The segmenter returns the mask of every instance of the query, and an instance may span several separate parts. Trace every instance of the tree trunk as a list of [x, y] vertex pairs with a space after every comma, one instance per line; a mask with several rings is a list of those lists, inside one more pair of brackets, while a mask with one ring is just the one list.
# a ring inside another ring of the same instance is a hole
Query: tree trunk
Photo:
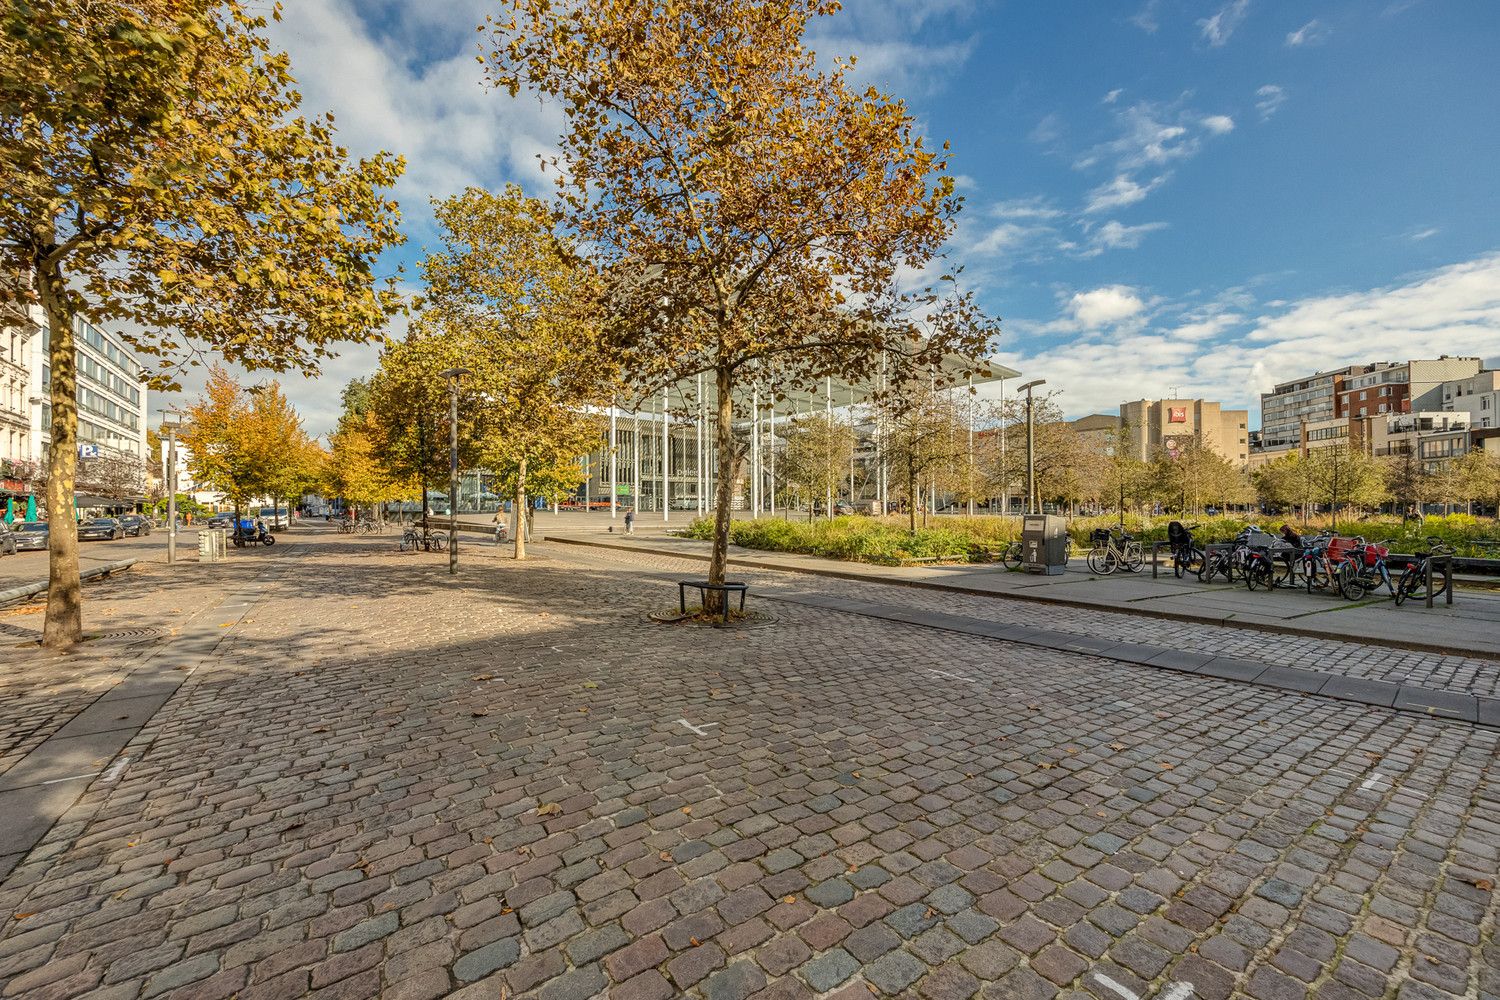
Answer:
[[75, 475], [77, 466], [77, 364], [73, 317], [67, 305], [60, 270], [53, 268], [38, 268], [36, 284], [50, 330], [49, 357], [50, 371], [51, 441], [47, 458], [48, 479], [46, 490], [49, 525], [49, 580], [43, 643], [48, 648], [64, 648], [82, 640], [81, 589], [78, 536], [73, 512]]
[[917, 530], [916, 523], [916, 508], [918, 500], [916, 488], [916, 479], [915, 472], [908, 466], [907, 490], [909, 521], [909, 533], [915, 535]]
[[429, 530], [428, 519], [428, 510], [429, 504], [427, 484], [424, 477], [421, 484], [421, 517], [423, 533], [423, 540], [425, 541]]
[[524, 560], [526, 556], [526, 541], [528, 522], [526, 503], [526, 484], [527, 462], [523, 455], [519, 463], [514, 501], [513, 534], [513, 559]]
[[[725, 581], [735, 466], [735, 450], [733, 436], [733, 371], [727, 368], [719, 368], [715, 374], [717, 416], [715, 430], [715, 442], [718, 452], [718, 470], [715, 499], [715, 517], [709, 576], [709, 583], [721, 584]], [[716, 613], [723, 609], [724, 592], [708, 591], [705, 597], [705, 612]]]

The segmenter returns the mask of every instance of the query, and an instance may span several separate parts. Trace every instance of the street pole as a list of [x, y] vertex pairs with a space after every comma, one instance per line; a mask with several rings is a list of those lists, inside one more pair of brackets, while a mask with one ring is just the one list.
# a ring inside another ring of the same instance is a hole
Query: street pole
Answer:
[[449, 494], [450, 508], [449, 570], [451, 575], [456, 575], [458, 570], [457, 515], [459, 484], [458, 443], [458, 399], [459, 379], [462, 375], [469, 374], [470, 370], [463, 368], [451, 368], [441, 373], [449, 380], [450, 400], [450, 489]]
[[176, 558], [177, 526], [176, 522], [177, 456], [175, 432], [176, 428], [174, 424], [168, 426], [169, 447], [168, 502], [168, 519], [169, 523], [168, 546], [168, 564], [175, 564]]
[[1034, 460], [1034, 415], [1032, 391], [1034, 387], [1046, 384], [1046, 379], [1037, 379], [1018, 387], [1026, 392], [1026, 430], [1027, 494], [1025, 514], [1036, 513], [1039, 506], [1036, 500], [1035, 491]]

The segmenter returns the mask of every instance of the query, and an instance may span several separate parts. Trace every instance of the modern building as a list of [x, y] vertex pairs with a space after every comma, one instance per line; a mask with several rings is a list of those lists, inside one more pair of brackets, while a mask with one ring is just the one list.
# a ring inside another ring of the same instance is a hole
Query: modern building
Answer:
[[1426, 411], [1402, 414], [1392, 414], [1374, 422], [1369, 452], [1376, 457], [1383, 457], [1416, 454], [1431, 472], [1445, 463], [1468, 452], [1470, 445], [1470, 424], [1467, 412]]
[[1084, 447], [1093, 453], [1103, 455], [1113, 455], [1119, 445], [1121, 422], [1119, 416], [1103, 414], [1092, 414], [1069, 421], [1070, 425]]
[[1442, 409], [1447, 411], [1468, 413], [1472, 430], [1500, 429], [1500, 370], [1480, 370], [1471, 376], [1446, 382], [1441, 385]]
[[1120, 404], [1121, 446], [1129, 448], [1134, 457], [1149, 461], [1162, 452], [1173, 456], [1193, 445], [1212, 451], [1238, 467], [1247, 467], [1249, 459], [1248, 410], [1223, 410], [1221, 403], [1200, 399], [1144, 399]]
[[[144, 463], [150, 459], [146, 447], [149, 408], [148, 390], [141, 380], [141, 366], [123, 340], [80, 319], [75, 324], [78, 359], [78, 440], [81, 458], [124, 458]], [[43, 455], [50, 442], [50, 404], [46, 401], [52, 375], [46, 356], [51, 333], [44, 327], [33, 361], [33, 374], [40, 405], [33, 409], [31, 429], [33, 455]]]
[[1260, 447], [1268, 451], [1279, 451], [1302, 445], [1303, 423], [1314, 423], [1339, 416], [1339, 397], [1348, 378], [1368, 372], [1374, 365], [1351, 365], [1340, 369], [1323, 372], [1278, 384], [1268, 393], [1261, 393]]

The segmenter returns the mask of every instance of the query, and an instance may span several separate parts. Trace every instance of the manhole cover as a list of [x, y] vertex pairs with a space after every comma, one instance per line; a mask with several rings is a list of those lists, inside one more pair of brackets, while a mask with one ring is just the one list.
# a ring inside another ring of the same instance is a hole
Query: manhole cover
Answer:
[[86, 636], [87, 641], [128, 641], [141, 640], [159, 637], [162, 633], [160, 629], [147, 627], [148, 628], [127, 629], [95, 634]]
[[648, 612], [647, 617], [650, 621], [663, 624], [701, 625], [723, 629], [742, 630], [767, 627], [774, 624], [776, 620], [775, 616], [756, 610], [748, 610], [742, 613], [736, 613], [728, 624], [724, 623], [720, 617], [709, 619], [700, 618], [693, 612], [684, 615], [675, 607]]

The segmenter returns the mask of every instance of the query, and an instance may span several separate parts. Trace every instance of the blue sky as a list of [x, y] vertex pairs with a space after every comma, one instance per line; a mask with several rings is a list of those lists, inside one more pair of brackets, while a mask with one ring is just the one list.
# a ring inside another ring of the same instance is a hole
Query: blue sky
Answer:
[[[1005, 330], [997, 356], [1054, 387], [1068, 413], [1113, 412], [1121, 400], [1177, 393], [1251, 406], [1270, 383], [1332, 365], [1448, 353], [1500, 358], [1500, 138], [1500, 5], [1489, 0], [1347, 0], [1326, 3], [1259, 0], [1132, 0], [1132, 4], [957, 0], [850, 0], [844, 12], [816, 24], [811, 43], [822, 56], [856, 54], [861, 76], [905, 98], [933, 141], [950, 140], [966, 206], [950, 249]], [[534, 157], [552, 147], [560, 125], [556, 110], [481, 87], [474, 29], [490, 5], [484, 0], [296, 0], [272, 35], [290, 54], [309, 109], [332, 108], [343, 140], [358, 153], [382, 147], [408, 156], [409, 172], [399, 190], [412, 242], [397, 256], [410, 267], [433, 237], [427, 197], [509, 180], [546, 194]], [[337, 407], [329, 390], [374, 364], [370, 350], [354, 350], [327, 369], [323, 380], [288, 386], [314, 431], [326, 429]]]

